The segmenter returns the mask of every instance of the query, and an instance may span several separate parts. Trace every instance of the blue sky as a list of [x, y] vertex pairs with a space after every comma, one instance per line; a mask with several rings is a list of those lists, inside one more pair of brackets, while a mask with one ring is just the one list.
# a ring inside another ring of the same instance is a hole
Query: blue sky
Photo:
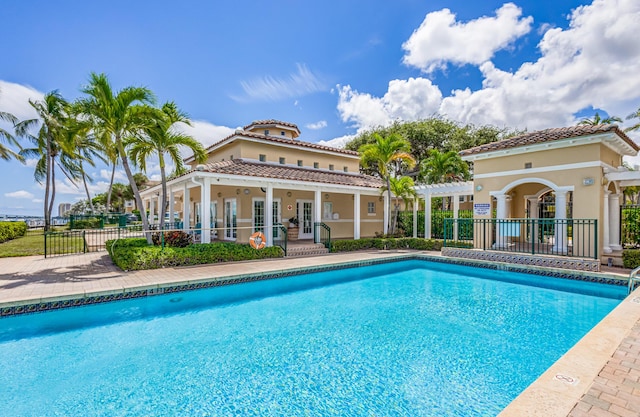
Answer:
[[[57, 88], [66, 99], [76, 99], [90, 72], [106, 72], [116, 90], [130, 85], [150, 87], [160, 103], [173, 99], [195, 122], [188, 131], [207, 146], [255, 119], [274, 118], [298, 124], [302, 140], [339, 145], [361, 130], [399, 120], [415, 120], [439, 114], [462, 123], [487, 124], [532, 130], [571, 125], [597, 111], [623, 117], [640, 107], [640, 43], [636, 42], [640, 26], [640, 3], [636, 0], [473, 1], [361, 0], [315, 2], [292, 0], [214, 2], [201, 0], [140, 2], [115, 0], [107, 3], [68, 0], [56, 2], [35, 1], [3, 2], [0, 34], [3, 44], [0, 71], [0, 108], [22, 119], [34, 117], [27, 102]], [[33, 180], [32, 164], [0, 161], [0, 214], [42, 214], [43, 188]], [[56, 203], [74, 202], [83, 197], [83, 192], [60, 175]], [[99, 166], [91, 171], [93, 194], [107, 190], [108, 169]], [[159, 175], [155, 164], [150, 164], [150, 178]], [[127, 181], [119, 172], [120, 182]]]

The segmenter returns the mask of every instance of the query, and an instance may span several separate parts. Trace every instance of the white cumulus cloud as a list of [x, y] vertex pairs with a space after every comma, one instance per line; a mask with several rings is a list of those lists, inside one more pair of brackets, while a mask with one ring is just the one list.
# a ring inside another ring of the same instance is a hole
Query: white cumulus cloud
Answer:
[[[549, 27], [538, 45], [541, 57], [533, 62], [526, 62], [513, 71], [505, 71], [498, 68], [489, 60], [478, 65], [483, 77], [482, 88], [474, 91], [469, 88], [455, 90], [445, 97], [441, 95], [438, 86], [423, 78], [391, 81], [384, 97], [375, 97], [365, 92], [358, 92], [347, 86], [340, 87], [338, 109], [343, 120], [351, 122], [360, 129], [387, 124], [396, 119], [412, 120], [427, 117], [434, 113], [465, 123], [488, 124], [533, 130], [575, 124], [577, 112], [590, 107], [605, 110], [608, 114], [624, 117], [638, 108], [640, 90], [640, 43], [636, 41], [640, 28], [640, 3], [636, 0], [595, 0], [592, 4], [576, 8], [569, 16], [569, 25], [567, 29]], [[422, 68], [427, 69], [438, 60], [422, 60]], [[514, 7], [506, 4], [502, 9]]]
[[327, 122], [324, 120], [322, 120], [315, 123], [310, 123], [306, 125], [306, 129], [307, 128], [311, 130], [318, 130], [327, 127]]
[[495, 17], [483, 17], [464, 23], [456, 21], [456, 16], [448, 8], [427, 14], [423, 22], [402, 46], [406, 53], [402, 61], [407, 65], [417, 67], [423, 71], [429, 73], [439, 68], [444, 68], [450, 62], [457, 65], [470, 64], [480, 64], [490, 59], [496, 51], [506, 48], [515, 40], [530, 31], [533, 19], [529, 17], [521, 18], [522, 10], [512, 3], [507, 3], [497, 10]]
[[10, 198], [29, 199], [33, 199], [34, 195], [31, 193], [27, 191], [23, 190], [13, 192], [5, 193], [4, 196]]

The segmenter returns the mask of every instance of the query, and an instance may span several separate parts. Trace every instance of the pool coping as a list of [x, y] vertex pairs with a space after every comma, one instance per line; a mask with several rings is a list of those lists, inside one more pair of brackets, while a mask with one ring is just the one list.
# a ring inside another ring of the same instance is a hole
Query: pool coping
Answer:
[[[525, 273], [556, 278], [578, 280], [616, 285], [627, 285], [623, 278], [610, 274], [576, 270], [569, 270], [539, 266], [490, 262], [483, 260], [439, 256], [421, 252], [412, 252], [391, 255], [379, 258], [331, 263], [320, 265], [278, 269], [261, 272], [254, 271], [247, 273], [189, 280], [181, 280], [120, 287], [112, 289], [38, 297], [4, 302], [0, 302], [0, 318], [76, 307], [179, 292], [279, 278], [308, 273], [320, 272], [408, 260], [421, 260], [513, 272]], [[194, 267], [171, 268], [178, 270], [187, 270]], [[151, 273], [159, 270], [147, 270]]]
[[[17, 314], [28, 314], [74, 306], [116, 301], [121, 293], [121, 299], [151, 296], [176, 291], [175, 286], [187, 286], [187, 290], [248, 281], [249, 276], [259, 275], [261, 280], [294, 275], [301, 272], [312, 272], [361, 266], [405, 260], [417, 259], [517, 272], [522, 272], [561, 278], [626, 285], [627, 277], [619, 274], [559, 269], [515, 264], [493, 263], [469, 259], [444, 257], [434, 253], [406, 250], [391, 251], [367, 251], [294, 259], [296, 267], [283, 267], [284, 260], [265, 260], [237, 263], [227, 268], [221, 268], [197, 266], [145, 271], [127, 272], [111, 270], [111, 277], [106, 277], [113, 289], [92, 291], [93, 290], [71, 291], [54, 296], [27, 296], [9, 301], [0, 302], [0, 313], [13, 312], [4, 316], [15, 315], [15, 308], [27, 308]], [[598, 374], [617, 353], [634, 325], [640, 328], [640, 288], [622, 302], [608, 315], [502, 411], [499, 417], [528, 416], [562, 417], [588, 414], [575, 414], [571, 411], [582, 404], [581, 400], [595, 383]], [[224, 271], [235, 270], [241, 267], [253, 272], [242, 274], [230, 274]], [[102, 279], [103, 270], [88, 273]], [[195, 275], [195, 279], [174, 279], [180, 276]], [[29, 273], [34, 277], [38, 278], [38, 267]], [[72, 262], [60, 262], [62, 270]], [[64, 306], [65, 300], [76, 304], [72, 306]], [[58, 274], [58, 269], [51, 268], [54, 274]], [[139, 282], [126, 286], [125, 282]], [[96, 262], [97, 258], [90, 258], [90, 262]], [[635, 357], [636, 362], [640, 363], [640, 357]]]

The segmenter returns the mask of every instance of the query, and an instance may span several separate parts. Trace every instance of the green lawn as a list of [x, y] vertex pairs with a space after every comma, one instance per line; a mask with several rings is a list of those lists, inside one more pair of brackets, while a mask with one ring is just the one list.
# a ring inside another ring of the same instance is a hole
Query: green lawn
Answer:
[[42, 232], [38, 233], [28, 233], [26, 236], [11, 240], [0, 244], [0, 257], [11, 257], [37, 255], [44, 255], [44, 240]]
[[[44, 236], [42, 230], [35, 230], [33, 231], [28, 231], [25, 236], [5, 242], [0, 244], [0, 257], [12, 257], [38, 255], [44, 255]], [[49, 245], [48, 254], [78, 253], [83, 251], [84, 243], [83, 239], [77, 236], [71, 237], [65, 237], [61, 235], [54, 238], [50, 238], [47, 243]]]

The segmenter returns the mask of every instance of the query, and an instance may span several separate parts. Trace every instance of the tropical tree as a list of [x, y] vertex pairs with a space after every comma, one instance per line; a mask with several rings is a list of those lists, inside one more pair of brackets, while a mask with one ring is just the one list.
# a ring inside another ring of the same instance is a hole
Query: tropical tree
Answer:
[[180, 153], [180, 147], [185, 147], [193, 151], [196, 162], [204, 162], [206, 158], [206, 153], [203, 145], [191, 136], [176, 130], [176, 124], [181, 123], [191, 125], [189, 118], [184, 112], [180, 111], [175, 103], [167, 102], [162, 106], [155, 119], [155, 124], [148, 126], [142, 130], [142, 134], [127, 139], [130, 159], [138, 164], [142, 170], [146, 172], [146, 162], [150, 157], [157, 156], [161, 175], [162, 195], [161, 199], [163, 203], [160, 207], [159, 220], [159, 228], [163, 229], [166, 210], [167, 195], [166, 156], [175, 167], [173, 175], [178, 175], [187, 171]]
[[[81, 170], [75, 149], [71, 141], [69, 109], [70, 105], [56, 90], [45, 95], [42, 101], [28, 101], [38, 114], [38, 118], [26, 120], [19, 123], [15, 127], [17, 135], [26, 138], [32, 143], [34, 147], [22, 149], [19, 154], [24, 157], [37, 158], [34, 175], [35, 180], [39, 183], [45, 185], [44, 209], [45, 225], [45, 231], [50, 230], [51, 220], [55, 197], [55, 179], [56, 165], [72, 182], [79, 177]], [[37, 134], [30, 133], [37, 128]]]
[[[410, 153], [410, 143], [399, 135], [394, 134], [384, 137], [374, 133], [374, 143], [362, 145], [359, 149], [361, 164], [364, 168], [371, 168], [385, 181], [388, 199], [388, 213], [391, 214], [391, 177], [398, 176], [405, 170], [413, 169], [416, 163], [415, 159]], [[389, 222], [387, 226], [391, 230], [392, 223], [389, 215]]]
[[[154, 102], [154, 96], [149, 89], [141, 87], [127, 87], [114, 93], [107, 76], [103, 74], [92, 73], [88, 85], [82, 91], [87, 97], [80, 99], [77, 103], [78, 108], [91, 124], [94, 135], [101, 142], [105, 149], [118, 155], [132, 189], [136, 203], [139, 208], [144, 206], [134, 179], [125, 147], [125, 138], [136, 134], [153, 123], [157, 111], [149, 105]], [[148, 231], [149, 225], [146, 216], [142, 216], [143, 230]], [[147, 241], [151, 244], [151, 236], [147, 233]]]
[[[23, 157], [18, 153], [7, 147], [2, 143], [15, 146], [19, 149], [21, 149], [19, 144], [13, 135], [1, 127], [0, 128], [0, 158], [5, 160], [9, 160], [12, 158], [22, 161], [24, 161]], [[18, 120], [15, 116], [10, 113], [0, 111], [0, 121], [10, 122], [14, 127], [18, 121]]]
[[602, 119], [597, 111], [593, 117], [594, 118], [583, 118], [577, 125], [596, 125], [607, 124], [622, 123], [622, 119], [618, 117], [614, 116], [609, 116], [603, 119]]
[[[400, 199], [404, 202], [405, 207], [409, 208], [414, 202], [417, 195], [413, 179], [407, 176], [394, 177], [396, 176], [390, 178], [390, 182], [389, 182], [394, 201], [391, 228], [391, 233], [395, 232], [397, 225], [397, 220], [400, 209]], [[386, 186], [382, 188], [383, 192], [387, 190]]]
[[420, 178], [431, 184], [436, 183], [442, 183], [465, 180], [469, 179], [470, 175], [468, 166], [460, 157], [458, 153], [453, 151], [441, 152], [436, 149], [430, 151], [428, 158], [422, 161], [420, 167]]
[[639, 130], [640, 128], [640, 106], [636, 111], [627, 116], [627, 120], [638, 119], [638, 122], [632, 126], [625, 129], [625, 131], [632, 131]]

